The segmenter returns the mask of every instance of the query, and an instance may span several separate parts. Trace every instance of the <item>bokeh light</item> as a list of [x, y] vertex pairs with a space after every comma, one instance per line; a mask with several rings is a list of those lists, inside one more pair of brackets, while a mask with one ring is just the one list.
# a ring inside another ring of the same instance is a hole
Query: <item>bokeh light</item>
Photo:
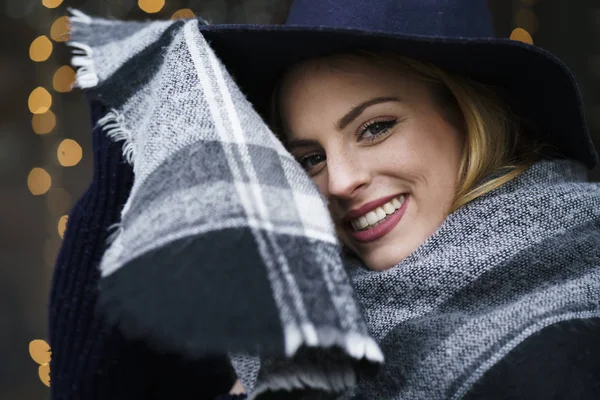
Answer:
[[68, 16], [63, 16], [56, 19], [53, 23], [50, 30], [50, 36], [54, 41], [59, 42], [64, 42], [69, 40], [70, 36], [69, 34], [70, 30], [70, 24]]
[[533, 40], [531, 35], [525, 30], [521, 28], [515, 28], [512, 32], [509, 39], [522, 42], [530, 44], [533, 44]]
[[51, 362], [51, 351], [50, 347], [46, 341], [40, 339], [36, 339], [31, 341], [29, 345], [29, 352], [31, 357], [36, 363], [40, 364], [45, 364]]
[[72, 197], [65, 189], [61, 188], [51, 188], [46, 196], [46, 203], [49, 210], [52, 215], [61, 215], [69, 211], [72, 201]]
[[41, 135], [50, 133], [54, 128], [56, 124], [56, 118], [54, 113], [50, 109], [48, 111], [42, 114], [34, 114], [32, 118], [32, 128], [35, 133]]
[[44, 35], [42, 35], [33, 40], [33, 42], [31, 43], [29, 51], [30, 59], [36, 62], [42, 62], [47, 60], [50, 56], [52, 54], [53, 46], [52, 42]]
[[64, 234], [67, 226], [68, 219], [68, 215], [64, 215], [62, 216], [61, 216], [58, 222], [58, 226], [57, 227], [59, 235], [62, 238], [60, 239], [64, 238]]
[[51, 178], [48, 172], [42, 168], [36, 168], [31, 169], [27, 181], [30, 192], [34, 195], [42, 195], [48, 192], [51, 186], [52, 182]]
[[76, 72], [70, 66], [66, 65], [57, 69], [53, 77], [53, 88], [58, 92], [63, 93], [71, 91], [76, 78]]
[[50, 368], [49, 364], [44, 364], [39, 366], [38, 370], [38, 374], [40, 378], [40, 379], [46, 386], [50, 387]]
[[195, 14], [192, 10], [188, 8], [178, 10], [172, 15], [171, 19], [190, 19], [195, 18]]
[[28, 102], [29, 109], [31, 113], [36, 114], [42, 114], [47, 112], [50, 108], [52, 104], [52, 97], [46, 89], [42, 87], [38, 87], [32, 91], [29, 97]]
[[42, 3], [45, 7], [50, 8], [56, 8], [62, 4], [63, 2], [63, 0], [42, 0]]
[[147, 13], [157, 13], [161, 11], [165, 4], [165, 0], [138, 0], [138, 5], [140, 9]]
[[82, 158], [82, 149], [80, 145], [74, 140], [70, 139], [64, 139], [60, 144], [58, 148], [57, 153], [58, 160], [61, 165], [65, 167], [70, 167], [74, 166], [78, 164]]

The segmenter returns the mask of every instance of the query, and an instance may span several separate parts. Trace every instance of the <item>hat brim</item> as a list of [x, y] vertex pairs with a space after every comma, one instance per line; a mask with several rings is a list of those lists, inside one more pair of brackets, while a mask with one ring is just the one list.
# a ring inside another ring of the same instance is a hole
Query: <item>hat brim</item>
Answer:
[[546, 143], [555, 147], [561, 155], [581, 161], [590, 169], [598, 164], [598, 156], [590, 137], [585, 117], [580, 93], [573, 74], [557, 57], [538, 47], [513, 40], [492, 38], [486, 39], [411, 36], [362, 30], [276, 25], [203, 25], [200, 30], [250, 101], [261, 115], [265, 116], [274, 85], [286, 68], [304, 59], [360, 49], [379, 51], [389, 51], [419, 60], [433, 63], [450, 72], [462, 74], [482, 83], [499, 87], [509, 95], [511, 103], [528, 119], [536, 123]]

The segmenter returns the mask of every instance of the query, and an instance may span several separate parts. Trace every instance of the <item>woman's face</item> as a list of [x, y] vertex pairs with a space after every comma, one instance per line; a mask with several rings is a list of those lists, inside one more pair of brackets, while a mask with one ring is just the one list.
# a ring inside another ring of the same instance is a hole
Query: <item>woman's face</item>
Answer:
[[304, 62], [291, 69], [283, 79], [280, 95], [280, 111], [289, 150], [312, 177], [329, 203], [329, 209], [341, 241], [362, 259], [369, 268], [375, 270], [388, 269], [403, 260], [436, 231], [448, 214], [455, 195], [462, 149], [462, 133], [444, 117], [449, 113], [437, 104], [428, 85], [400, 74], [390, 67], [366, 61], [343, 59], [333, 60], [322, 59]]

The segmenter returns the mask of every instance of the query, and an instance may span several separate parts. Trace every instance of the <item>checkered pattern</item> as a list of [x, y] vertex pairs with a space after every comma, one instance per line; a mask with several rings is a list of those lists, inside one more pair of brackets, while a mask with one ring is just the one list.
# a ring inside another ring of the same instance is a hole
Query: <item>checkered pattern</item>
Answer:
[[[100, 302], [109, 319], [119, 324], [129, 335], [145, 338], [159, 346], [188, 353], [224, 351], [292, 358], [301, 347], [328, 349], [334, 345], [345, 350], [339, 374], [355, 374], [348, 365], [365, 357], [376, 364], [384, 359], [377, 345], [369, 336], [340, 256], [340, 250], [326, 204], [313, 182], [256, 113], [201, 34], [201, 20], [139, 23], [108, 22], [73, 11], [72, 46], [80, 50], [73, 64], [86, 67], [79, 70], [78, 85], [112, 109], [100, 122], [107, 135], [124, 142], [124, 154], [133, 166], [135, 177], [133, 188], [100, 266], [102, 275]], [[261, 325], [244, 336], [231, 327], [252, 325]], [[214, 298], [230, 302], [218, 308]], [[112, 41], [104, 35], [111, 30]]]

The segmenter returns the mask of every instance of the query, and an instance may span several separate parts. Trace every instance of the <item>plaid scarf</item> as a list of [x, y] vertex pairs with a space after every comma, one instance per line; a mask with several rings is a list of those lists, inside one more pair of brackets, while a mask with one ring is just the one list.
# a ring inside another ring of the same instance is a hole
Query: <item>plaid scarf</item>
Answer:
[[295, 391], [312, 395], [317, 391], [333, 398], [405, 399], [460, 398], [484, 372], [528, 336], [555, 322], [600, 316], [600, 186], [586, 182], [584, 166], [571, 161], [541, 161], [519, 177], [451, 214], [436, 233], [399, 265], [384, 272], [369, 271], [356, 260], [343, 258], [325, 202], [315, 185], [253, 109], [202, 35], [203, 20], [128, 22], [92, 18], [71, 9], [73, 65], [77, 67], [77, 84], [90, 97], [103, 102], [111, 111], [98, 122], [108, 136], [123, 143], [125, 159], [133, 165], [135, 177], [133, 188], [101, 262], [100, 310], [129, 337], [142, 339], [160, 348], [194, 358], [213, 352], [229, 352], [233, 365], [253, 399], [268, 391]]

